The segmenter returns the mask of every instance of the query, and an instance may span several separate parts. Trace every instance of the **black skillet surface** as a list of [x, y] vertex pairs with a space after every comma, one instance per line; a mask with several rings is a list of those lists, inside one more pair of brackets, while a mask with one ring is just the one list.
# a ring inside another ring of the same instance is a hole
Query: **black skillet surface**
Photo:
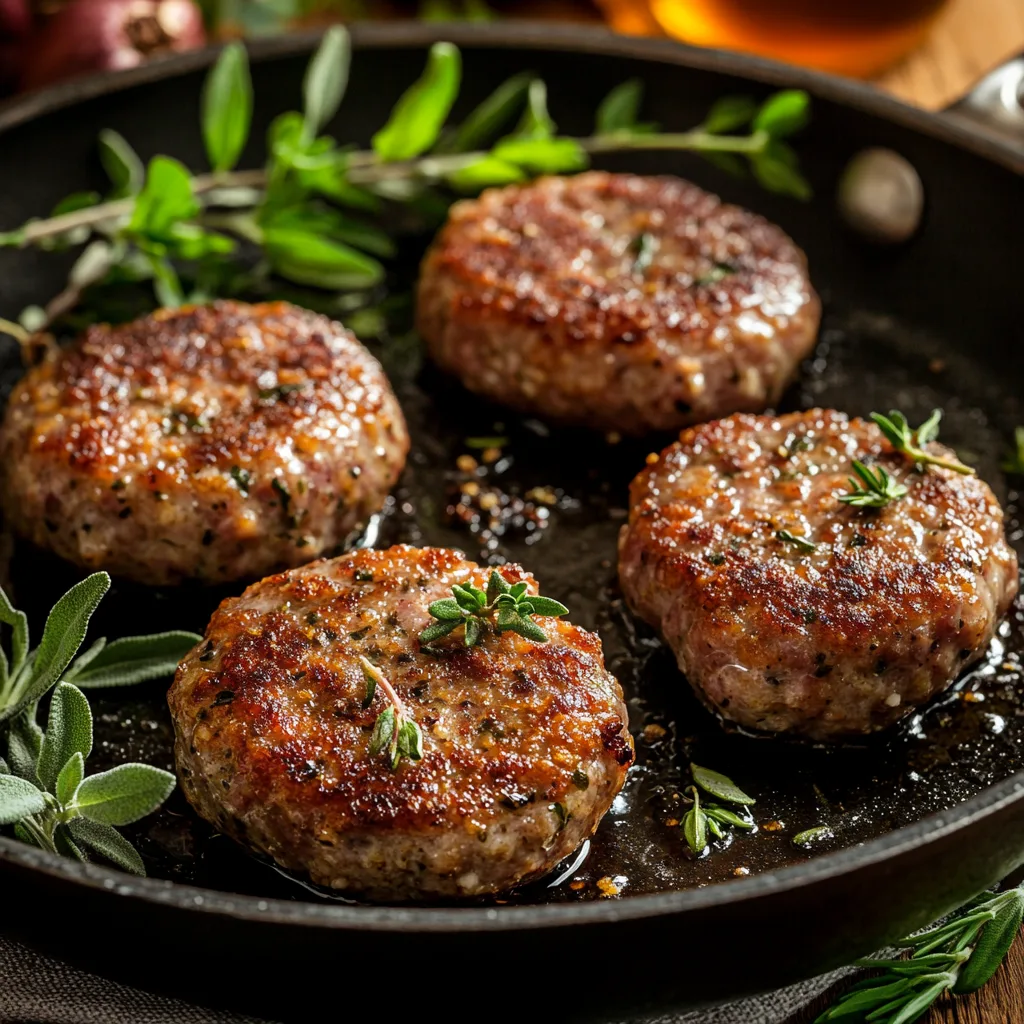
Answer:
[[[460, 907], [402, 909], [343, 905], [281, 875], [208, 830], [177, 793], [163, 811], [133, 829], [153, 881], [59, 860], [0, 838], [6, 926], [110, 973], [268, 1015], [301, 1016], [326, 995], [301, 966], [398, 972], [411, 992], [452, 992], [444, 973], [457, 970], [457, 992], [489, 1016], [603, 1016], [715, 999], [776, 985], [837, 965], [943, 912], [1024, 861], [1024, 783], [1013, 775], [1024, 767], [1023, 613], [1012, 613], [987, 661], [898, 731], [857, 748], [827, 750], [726, 733], [695, 701], [665, 648], [623, 609], [615, 584], [615, 539], [625, 513], [627, 482], [662, 439], [619, 444], [530, 422], [468, 397], [422, 361], [397, 317], [390, 335], [370, 343], [394, 381], [415, 438], [408, 470], [368, 542], [451, 544], [482, 560], [524, 562], [582, 625], [600, 630], [608, 661], [627, 693], [639, 762], [583, 860], [503, 901]], [[584, 133], [600, 96], [627, 76], [647, 81], [648, 115], [670, 129], [688, 127], [723, 93], [767, 91], [761, 82], [801, 84], [816, 94], [814, 125], [798, 147], [819, 198], [807, 205], [766, 194], [682, 154], [606, 159], [608, 168], [684, 175], [778, 221], [805, 247], [826, 309], [820, 344], [783, 402], [786, 410], [826, 404], [859, 414], [895, 406], [920, 419], [936, 404], [946, 410], [943, 433], [994, 487], [1008, 509], [1010, 537], [1019, 544], [1018, 497], [997, 468], [1015, 425], [1023, 422], [1018, 250], [1024, 197], [1011, 154], [853, 85], [740, 58], [571, 30], [394, 26], [359, 30], [351, 85], [334, 134], [363, 143], [422, 64], [425, 44], [442, 34], [464, 47], [466, 108], [512, 72], [531, 68], [547, 79], [562, 130]], [[196, 112], [206, 55], [192, 55], [138, 72], [56, 89], [0, 113], [0, 226], [12, 226], [73, 190], [101, 184], [93, 142], [100, 127], [118, 128], [146, 156], [165, 151], [202, 167]], [[923, 230], [909, 245], [887, 252], [858, 243], [837, 220], [831, 197], [839, 170], [859, 148], [878, 144], [896, 147], [921, 171], [929, 204]], [[758, 828], [693, 861], [677, 828], [687, 761], [723, 770], [756, 796]], [[135, 757], [171, 768], [170, 731], [161, 685], [94, 698], [99, 742], [94, 765]], [[97, 636], [175, 627], [201, 629], [221, 594], [197, 589], [153, 591], [117, 583], [96, 617]], [[295, 106], [310, 41], [288, 40], [257, 48], [253, 66], [257, 103], [255, 140], [278, 111]], [[9, 315], [58, 288], [61, 257], [4, 253], [0, 262], [0, 314]], [[16, 598], [38, 621], [54, 598], [81, 574], [37, 551], [17, 547], [10, 570]], [[510, 505], [505, 516], [475, 515], [462, 484], [471, 481]], [[476, 434], [507, 436], [501, 459], [485, 464], [452, 414]], [[78, 942], [37, 910], [40, 901], [76, 913]], [[823, 823], [835, 834], [809, 851], [793, 845], [794, 834]], [[422, 241], [411, 244], [393, 291], [407, 290]], [[9, 351], [7, 383], [19, 372]]]

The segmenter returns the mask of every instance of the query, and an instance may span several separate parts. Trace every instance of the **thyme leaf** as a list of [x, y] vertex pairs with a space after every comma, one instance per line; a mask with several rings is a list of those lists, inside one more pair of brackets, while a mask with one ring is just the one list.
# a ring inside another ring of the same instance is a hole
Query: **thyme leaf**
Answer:
[[792, 544], [800, 550], [806, 552], [812, 552], [816, 550], [817, 545], [804, 537], [794, 535], [789, 530], [779, 530], [775, 532], [775, 538], [782, 542]]
[[369, 659], [361, 655], [359, 659], [363, 671], [366, 689], [362, 705], [364, 709], [370, 707], [379, 688], [385, 695], [389, 705], [376, 717], [369, 744], [369, 754], [374, 757], [387, 750], [392, 772], [397, 769], [403, 757], [416, 762], [423, 758], [423, 739], [420, 727], [409, 714], [399, 696], [385, 676]]
[[852, 467], [859, 480], [849, 477], [850, 491], [839, 496], [839, 501], [857, 507], [882, 508], [890, 502], [904, 497], [908, 492], [908, 488], [891, 477], [884, 468], [880, 466], [873, 470], [859, 460], [853, 460]]
[[470, 582], [452, 585], [452, 597], [439, 600], [429, 604], [428, 612], [436, 621], [424, 629], [419, 636], [421, 644], [428, 645], [460, 627], [464, 626], [464, 646], [469, 647], [478, 645], [489, 629], [499, 634], [509, 630], [538, 643], [547, 642], [548, 636], [534, 620], [532, 616], [559, 617], [568, 613], [568, 608], [555, 600], [538, 595], [529, 595], [525, 581], [512, 585], [495, 568], [490, 574], [485, 591]]
[[959, 462], [931, 454], [923, 446], [937, 439], [941, 417], [941, 409], [935, 409], [924, 423], [916, 431], [911, 429], [905, 415], [897, 410], [890, 410], [889, 415], [873, 412], [871, 417], [895, 450], [908, 456], [917, 465], [931, 464], [965, 475], [974, 474], [974, 469]]

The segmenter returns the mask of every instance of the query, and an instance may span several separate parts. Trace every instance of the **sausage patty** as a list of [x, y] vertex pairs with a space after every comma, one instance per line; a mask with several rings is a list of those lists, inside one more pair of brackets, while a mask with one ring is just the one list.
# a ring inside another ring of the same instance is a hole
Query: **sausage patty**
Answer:
[[325, 317], [282, 303], [255, 305], [221, 301], [211, 306], [160, 312], [121, 327], [95, 326], [71, 346], [54, 350], [14, 388], [0, 435], [3, 509], [9, 523], [19, 533], [86, 569], [100, 568], [147, 583], [166, 584], [193, 577], [208, 582], [257, 577], [336, 550], [382, 503], [403, 468], [409, 441], [401, 411], [379, 364], [347, 330]]
[[821, 305], [808, 279], [805, 256], [779, 228], [680, 179], [591, 172], [572, 178], [553, 177], [496, 190], [457, 204], [424, 261], [418, 291], [418, 327], [438, 365], [457, 375], [469, 389], [527, 412], [561, 421], [632, 434], [671, 429], [740, 410], [758, 411], [777, 399], [815, 342]]
[[[874, 424], [823, 409], [776, 417], [739, 415], [685, 431], [632, 481], [630, 519], [620, 535], [620, 581], [630, 606], [663, 634], [696, 691], [721, 715], [749, 728], [797, 734], [820, 740], [883, 729], [948, 686], [964, 668], [982, 656], [1018, 587], [1017, 557], [1004, 538], [1003, 513], [990, 488], [981, 479], [929, 465], [923, 472], [893, 448]], [[853, 507], [838, 500], [848, 490], [853, 458], [880, 467], [909, 489], [907, 495], [878, 509]], [[953, 453], [933, 441], [928, 451], [949, 456]]]
[[[633, 754], [620, 687], [605, 667], [599, 637], [559, 619], [537, 618], [550, 640], [540, 644], [512, 633], [486, 633], [478, 646], [466, 648], [460, 630], [424, 650], [418, 636], [432, 621], [427, 607], [467, 580], [485, 588], [488, 572], [452, 550], [399, 546], [384, 551], [362, 550], [268, 578], [220, 605], [201, 643], [183, 660], [169, 694], [181, 784], [196, 810], [223, 832], [326, 886], [374, 899], [409, 900], [493, 893], [546, 873], [592, 833], [622, 785]], [[369, 659], [391, 685], [424, 736], [422, 760], [402, 759], [394, 771], [388, 755], [369, 752], [374, 721], [390, 705], [380, 686], [368, 707], [362, 656]], [[535, 579], [516, 565], [501, 569], [506, 581], [536, 590]]]

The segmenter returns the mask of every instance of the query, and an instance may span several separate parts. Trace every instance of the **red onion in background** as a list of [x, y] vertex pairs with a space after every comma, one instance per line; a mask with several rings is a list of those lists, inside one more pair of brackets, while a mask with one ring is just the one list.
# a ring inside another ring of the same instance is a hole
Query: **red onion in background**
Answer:
[[35, 88], [65, 78], [94, 71], [129, 68], [142, 63], [149, 57], [201, 47], [206, 41], [202, 15], [192, 0], [74, 0], [48, 20], [30, 41], [24, 60], [21, 78], [21, 88]]

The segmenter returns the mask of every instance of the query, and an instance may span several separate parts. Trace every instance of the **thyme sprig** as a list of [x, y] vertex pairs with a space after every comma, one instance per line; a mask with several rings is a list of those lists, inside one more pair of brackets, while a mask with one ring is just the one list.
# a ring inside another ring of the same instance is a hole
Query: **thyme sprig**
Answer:
[[704, 804], [700, 795], [701, 789], [720, 800], [745, 808], [754, 804], [755, 800], [738, 787], [731, 779], [719, 773], [691, 763], [690, 768], [695, 785], [686, 787], [693, 804], [682, 820], [682, 830], [688, 846], [695, 856], [700, 856], [708, 848], [708, 833], [719, 839], [726, 838], [726, 829], [732, 827], [750, 831], [757, 828], [749, 814], [742, 815], [719, 804]]
[[1016, 426], [1014, 434], [1014, 444], [1012, 450], [1004, 459], [1001, 464], [1003, 471], [1009, 474], [1019, 476], [1024, 475], [1024, 427]]
[[386, 749], [390, 760], [391, 769], [396, 771], [403, 756], [416, 762], [423, 757], [423, 739], [420, 727], [409, 714], [400, 698], [383, 673], [364, 656], [359, 657], [366, 683], [366, 693], [363, 704], [366, 708], [372, 704], [378, 687], [383, 691], [389, 703], [387, 707], [377, 716], [371, 736], [369, 749], [371, 756], [376, 756]]
[[881, 430], [895, 450], [909, 456], [917, 466], [931, 464], [965, 475], [974, 474], [974, 469], [957, 461], [934, 455], [927, 451], [924, 446], [937, 439], [942, 412], [935, 408], [926, 421], [916, 430], [912, 430], [904, 414], [897, 410], [891, 410], [888, 416], [875, 412], [871, 413], [871, 418]]
[[881, 508], [890, 502], [906, 496], [908, 488], [890, 476], [884, 468], [879, 466], [874, 470], [861, 461], [854, 459], [852, 465], [853, 470], [859, 480], [849, 477], [850, 491], [839, 496], [839, 501], [857, 507]]
[[498, 570], [491, 570], [486, 589], [482, 590], [469, 581], [451, 586], [453, 597], [433, 602], [427, 610], [437, 621], [426, 628], [420, 635], [421, 644], [429, 644], [464, 626], [464, 645], [469, 648], [478, 644], [489, 628], [500, 634], [509, 630], [538, 643], [547, 642], [548, 636], [533, 619], [534, 615], [558, 617], [568, 613], [568, 607], [550, 598], [528, 594], [526, 582], [510, 584]]
[[342, 26], [328, 30], [305, 75], [303, 110], [280, 114], [270, 127], [264, 168], [236, 170], [252, 126], [253, 90], [246, 52], [240, 42], [227, 45], [209, 74], [202, 95], [201, 128], [211, 173], [195, 174], [170, 156], [155, 156], [146, 168], [125, 139], [109, 129], [99, 135], [100, 159], [112, 183], [107, 196], [82, 192], [66, 198], [47, 216], [0, 234], [0, 247], [59, 249], [84, 245], [63, 290], [44, 307], [28, 307], [17, 324], [0, 325], [22, 340], [75, 310], [89, 289], [147, 283], [163, 307], [265, 291], [275, 279], [329, 292], [368, 293], [384, 279], [384, 261], [395, 254], [395, 241], [377, 218], [390, 207], [403, 206], [406, 219], [444, 210], [453, 196], [526, 179], [537, 174], [574, 172], [587, 167], [593, 155], [628, 150], [693, 150], [742, 173], [747, 167], [766, 189], [806, 198], [811, 192], [798, 170], [796, 153], [783, 140], [807, 123], [808, 95], [795, 89], [776, 93], [761, 104], [730, 96], [715, 104], [702, 124], [687, 132], [663, 133], [637, 119], [643, 91], [638, 81], [623, 83], [600, 106], [593, 134], [581, 137], [560, 136], [548, 112], [545, 83], [530, 75], [516, 75], [501, 85], [457, 126], [446, 125], [461, 85], [461, 55], [454, 45], [440, 41], [430, 49], [424, 74], [402, 95], [368, 150], [354, 150], [321, 133], [339, 109], [349, 80], [350, 42]]
[[898, 945], [912, 953], [907, 959], [859, 960], [857, 965], [883, 972], [855, 985], [817, 1019], [816, 1024], [840, 1020], [854, 1019], [879, 1024], [908, 1024], [919, 1017], [945, 992], [966, 993], [979, 989], [995, 974], [1016, 936], [1024, 918], [1024, 889], [1018, 887], [996, 895], [986, 893], [967, 904], [948, 921], [935, 925], [919, 934], [901, 939]]
[[[49, 851], [88, 862], [94, 854], [132, 873], [146, 874], [140, 855], [115, 827], [134, 822], [157, 809], [175, 788], [173, 774], [147, 764], [122, 764], [104, 772], [86, 776], [86, 762], [93, 748], [93, 716], [83, 689], [129, 685], [170, 674], [184, 655], [201, 637], [181, 631], [119, 639], [109, 644], [103, 637], [79, 655], [91, 616], [109, 587], [110, 577], [101, 571], [76, 584], [54, 606], [47, 619], [39, 646], [30, 650], [27, 619], [0, 590], [0, 621], [11, 627], [10, 656], [0, 650], [0, 731], [4, 754], [0, 759], [0, 825], [13, 825], [15, 838]], [[37, 723], [38, 701], [53, 689], [45, 732]]]

